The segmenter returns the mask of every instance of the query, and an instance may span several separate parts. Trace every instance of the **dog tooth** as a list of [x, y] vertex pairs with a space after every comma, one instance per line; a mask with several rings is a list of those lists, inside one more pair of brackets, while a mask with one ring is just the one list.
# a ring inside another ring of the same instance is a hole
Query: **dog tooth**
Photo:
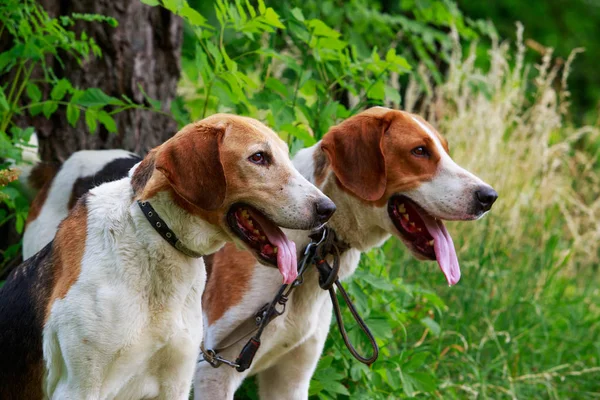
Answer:
[[417, 228], [417, 231], [420, 232], [423, 230], [421, 228]]
[[413, 222], [412, 222], [409, 224], [413, 227], [415, 227], [415, 223]]
[[251, 227], [253, 227], [253, 224], [252, 220], [248, 219], [248, 225]]
[[402, 204], [398, 205], [397, 208], [400, 213], [405, 213], [406, 211], [404, 204], [403, 202]]
[[253, 232], [255, 233], [253, 234], [259, 235], [260, 233], [261, 232], [257, 229], [256, 228]]
[[260, 240], [265, 241], [266, 239], [266, 237], [264, 236], [260, 236]]
[[273, 254], [277, 254], [278, 250], [278, 247], [274, 247], [273, 250]]
[[434, 240], [433, 239], [431, 240], [427, 243], [431, 246], [435, 245], [434, 244]]
[[409, 215], [406, 213], [404, 213], [403, 216], [408, 222], [409, 220]]

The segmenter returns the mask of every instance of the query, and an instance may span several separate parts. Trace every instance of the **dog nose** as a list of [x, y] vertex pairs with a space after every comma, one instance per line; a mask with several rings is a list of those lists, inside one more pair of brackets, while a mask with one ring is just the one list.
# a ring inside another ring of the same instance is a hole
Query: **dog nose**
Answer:
[[478, 189], [475, 193], [478, 204], [480, 208], [484, 211], [490, 210], [493, 204], [498, 197], [498, 193], [491, 187], [487, 186], [483, 186]]
[[336, 206], [331, 200], [327, 199], [321, 199], [316, 204], [316, 211], [317, 217], [320, 223], [323, 223], [329, 220], [330, 218], [336, 210]]

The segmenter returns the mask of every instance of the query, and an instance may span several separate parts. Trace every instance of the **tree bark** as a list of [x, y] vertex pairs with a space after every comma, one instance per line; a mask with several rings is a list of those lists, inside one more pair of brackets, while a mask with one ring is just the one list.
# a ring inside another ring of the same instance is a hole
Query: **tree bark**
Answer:
[[[106, 94], [119, 98], [123, 93], [138, 104], [147, 104], [139, 84], [151, 98], [161, 101], [161, 110], [168, 112], [176, 94], [176, 87], [180, 74], [180, 63], [182, 39], [182, 20], [163, 8], [144, 5], [138, 0], [40, 0], [41, 5], [53, 16], [66, 15], [73, 13], [91, 13], [114, 17], [120, 25], [114, 28], [105, 23], [78, 21], [74, 28], [78, 38], [82, 31], [94, 39], [103, 52], [102, 57], [92, 56], [81, 65], [68, 57], [63, 57], [64, 69], [57, 61], [53, 64], [55, 73], [60, 77], [64, 76], [75, 86], [83, 89], [94, 87], [102, 89]], [[27, 123], [35, 127], [39, 138], [40, 154], [43, 161], [63, 161], [76, 150], [122, 148], [144, 155], [149, 149], [165, 141], [177, 131], [177, 124], [172, 118], [152, 111], [132, 109], [113, 115], [117, 126], [117, 133], [109, 133], [100, 123], [95, 133], [89, 132], [82, 113], [75, 128], [67, 122], [65, 107], [61, 107], [49, 120], [42, 115], [27, 118]]]

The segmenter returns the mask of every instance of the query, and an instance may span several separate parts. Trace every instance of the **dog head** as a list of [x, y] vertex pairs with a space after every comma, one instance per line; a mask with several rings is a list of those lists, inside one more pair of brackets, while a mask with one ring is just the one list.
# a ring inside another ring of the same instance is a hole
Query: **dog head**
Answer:
[[[154, 164], [150, 174], [160, 174], [166, 181], [177, 205], [220, 228], [230, 240], [245, 245], [262, 263], [278, 266], [287, 283], [296, 278], [296, 251], [294, 243], [287, 238], [280, 228], [311, 230], [318, 227], [327, 221], [335, 210], [335, 205], [321, 191], [311, 184], [295, 170], [289, 158], [287, 146], [271, 129], [254, 119], [226, 114], [217, 114], [185, 127], [172, 138], [153, 151], [148, 164]], [[146, 190], [145, 198], [152, 194]]]
[[378, 216], [374, 220], [383, 230], [400, 238], [418, 259], [437, 260], [449, 284], [455, 284], [461, 277], [453, 242], [441, 220], [475, 220], [488, 212], [498, 196], [493, 188], [474, 175], [455, 163], [449, 155], [447, 142], [435, 129], [419, 116], [405, 112], [379, 107], [375, 107], [348, 119], [328, 132], [322, 140], [321, 145], [339, 187], [375, 210]]

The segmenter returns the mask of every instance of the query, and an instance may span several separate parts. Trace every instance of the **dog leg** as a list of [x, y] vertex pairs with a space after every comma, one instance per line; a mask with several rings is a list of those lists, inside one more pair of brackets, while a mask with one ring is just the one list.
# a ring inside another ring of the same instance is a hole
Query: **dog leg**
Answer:
[[219, 368], [213, 368], [207, 362], [203, 362], [197, 365], [194, 381], [194, 400], [212, 400], [216, 399], [223, 400], [233, 400], [235, 392], [247, 375], [247, 372], [238, 372], [234, 369], [222, 364]]
[[158, 373], [160, 385], [160, 393], [157, 399], [162, 400], [187, 400], [190, 393], [196, 360], [194, 349], [199, 348], [199, 340], [193, 340], [189, 337], [185, 336], [180, 336], [171, 340], [171, 343], [160, 351], [154, 358], [160, 366]]
[[292, 400], [303, 400], [308, 399], [310, 381], [322, 352], [331, 321], [331, 306], [328, 301], [320, 311], [318, 317], [319, 321], [317, 331], [305, 341], [285, 355], [274, 365], [258, 374], [259, 396], [261, 400], [281, 399]]

